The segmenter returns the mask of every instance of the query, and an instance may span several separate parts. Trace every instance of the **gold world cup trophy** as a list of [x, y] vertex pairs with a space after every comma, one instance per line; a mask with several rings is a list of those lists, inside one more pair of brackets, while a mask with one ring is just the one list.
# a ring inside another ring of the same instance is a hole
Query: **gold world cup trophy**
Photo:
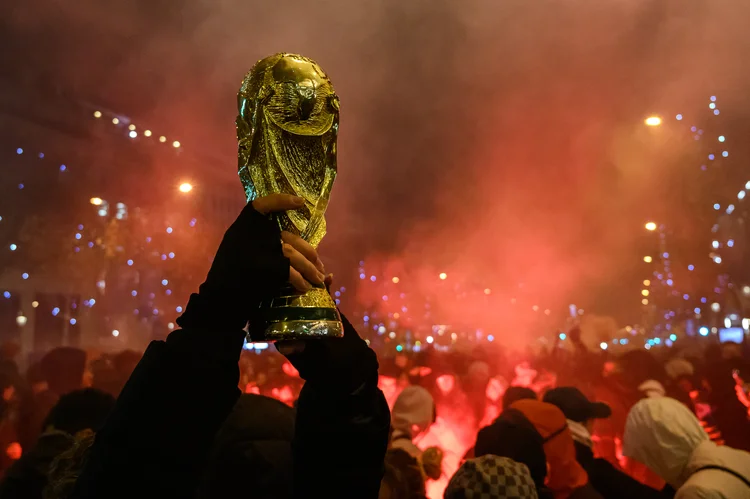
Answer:
[[[281, 53], [260, 60], [245, 76], [238, 94], [238, 116], [236, 121], [239, 176], [245, 190], [247, 202], [274, 193], [286, 193], [304, 198], [306, 204], [301, 209], [274, 215], [281, 229], [297, 234], [316, 248], [326, 233], [325, 213], [337, 171], [336, 144], [339, 121], [339, 102], [331, 81], [315, 61], [296, 54]], [[314, 288], [301, 296], [290, 286], [272, 299], [258, 304], [258, 310], [253, 311], [249, 332], [251, 341], [268, 341], [320, 337], [339, 337], [343, 335], [343, 326], [334, 301], [325, 288]]]

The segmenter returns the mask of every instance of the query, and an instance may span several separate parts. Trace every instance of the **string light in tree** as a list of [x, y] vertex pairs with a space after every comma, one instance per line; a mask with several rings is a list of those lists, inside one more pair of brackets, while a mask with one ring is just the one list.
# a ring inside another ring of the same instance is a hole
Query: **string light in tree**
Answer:
[[[124, 117], [111, 115], [111, 121], [113, 125], [118, 126], [127, 123], [127, 136], [132, 139], [136, 139], [139, 135], [137, 131], [137, 126], [128, 119]], [[93, 112], [94, 119], [99, 119], [105, 117], [105, 113], [99, 110]], [[145, 129], [142, 136], [146, 138], [150, 138], [154, 135], [151, 129]], [[178, 149], [182, 147], [181, 141], [174, 140], [171, 144], [174, 148]], [[158, 139], [160, 143], [166, 143], [167, 140], [166, 136], [161, 135]]]
[[[97, 238], [84, 236], [84, 225], [79, 223], [74, 225], [74, 230], [72, 239], [75, 243], [73, 250], [73, 254], [83, 253], [82, 249], [94, 250], [102, 247], [101, 237]], [[114, 126], [113, 129], [126, 128], [125, 133], [131, 138], [135, 138], [140, 135], [149, 139], [155, 134], [150, 130], [144, 130], [142, 134], [137, 133], [137, 127], [126, 118], [110, 115], [106, 117], [104, 112], [98, 110], [93, 113], [95, 119], [109, 118]], [[110, 214], [108, 201], [96, 196], [89, 199], [89, 203], [96, 209], [99, 216], [106, 217]], [[113, 211], [114, 219], [123, 220], [127, 218], [127, 207], [123, 202], [115, 203], [116, 210]], [[175, 251], [168, 249], [162, 253], [162, 261], [175, 259], [176, 255]], [[187, 193], [193, 188], [192, 184], [184, 182], [180, 186], [180, 192]], [[106, 288], [106, 281], [102, 279], [96, 282], [97, 287], [102, 293]], [[83, 301], [83, 305], [90, 308], [96, 303], [96, 299], [91, 298]], [[16, 252], [21, 248], [18, 244], [11, 242], [7, 247], [12, 252]], [[69, 172], [67, 164], [61, 164], [55, 168], [61, 173]], [[59, 307], [52, 307], [51, 313], [54, 317], [62, 313]], [[177, 140], [170, 142], [173, 148], [182, 149], [182, 144]], [[21, 272], [20, 277], [24, 280], [29, 280], [31, 276], [30, 272]], [[16, 155], [24, 155], [24, 148], [18, 146], [15, 150]], [[64, 317], [72, 325], [76, 325], [77, 318]], [[166, 135], [159, 137], [159, 143], [167, 143]], [[196, 227], [196, 219], [192, 218], [189, 223], [190, 227]], [[131, 257], [127, 262], [127, 266], [133, 268], [134, 261]], [[37, 155], [40, 160], [45, 160], [45, 154], [40, 151]], [[136, 290], [132, 290], [131, 296], [134, 298], [139, 296]], [[10, 299], [11, 293], [6, 291], [2, 297]], [[172, 289], [168, 289], [163, 293], [168, 296], [172, 294]], [[18, 185], [19, 189], [24, 189], [25, 185], [22, 183]], [[38, 302], [34, 302], [34, 308], [39, 306]], [[76, 309], [76, 304], [72, 303], [72, 308]], [[154, 307], [158, 314], [159, 308]], [[0, 221], [5, 220], [0, 215]], [[115, 248], [115, 252], [122, 251]], [[148, 237], [149, 242], [152, 237]]]

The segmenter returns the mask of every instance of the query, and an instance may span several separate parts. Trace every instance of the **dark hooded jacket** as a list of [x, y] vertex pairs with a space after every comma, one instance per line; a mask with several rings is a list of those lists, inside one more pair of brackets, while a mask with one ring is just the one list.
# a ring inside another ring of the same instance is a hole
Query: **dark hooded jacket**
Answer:
[[[238, 364], [244, 341], [248, 307], [285, 286], [289, 275], [289, 260], [283, 257], [278, 225], [248, 205], [225, 234], [204, 284], [191, 297], [184, 314], [176, 321], [182, 329], [172, 332], [165, 341], [152, 341], [124, 387], [107, 422], [97, 434], [86, 463], [76, 483], [71, 499], [110, 499], [142, 497], [177, 498], [195, 497], [218, 432], [240, 398]], [[387, 404], [377, 385], [377, 360], [344, 318], [345, 336], [341, 341], [330, 341], [331, 350], [344, 349], [337, 357], [341, 363], [323, 362], [316, 356], [305, 369], [295, 364], [306, 382], [300, 395], [297, 411], [293, 455], [295, 497], [340, 497], [377, 498], [390, 422]], [[323, 340], [307, 344], [305, 355], [329, 344]], [[252, 497], [252, 483], [247, 483], [247, 496]], [[356, 343], [356, 351], [346, 350], [351, 342]]]

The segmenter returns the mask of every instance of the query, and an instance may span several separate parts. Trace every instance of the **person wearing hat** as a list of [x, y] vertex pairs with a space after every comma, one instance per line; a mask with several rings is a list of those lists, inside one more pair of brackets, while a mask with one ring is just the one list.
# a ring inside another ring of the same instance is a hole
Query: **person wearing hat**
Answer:
[[479, 458], [468, 460], [458, 469], [451, 479], [444, 493], [444, 499], [539, 499], [535, 484], [526, 465], [516, 462], [509, 458], [490, 455], [486, 455]]
[[567, 419], [567, 423], [574, 441], [577, 461], [587, 472], [590, 484], [606, 499], [634, 498], [645, 499], [655, 499], [664, 497], [660, 492], [639, 482], [622, 471], [604, 458], [594, 458], [591, 430], [596, 419], [605, 419], [611, 416], [611, 409], [606, 403], [590, 401], [579, 389], [573, 387], [560, 387], [549, 390], [543, 397], [543, 401], [556, 406], [561, 410]]

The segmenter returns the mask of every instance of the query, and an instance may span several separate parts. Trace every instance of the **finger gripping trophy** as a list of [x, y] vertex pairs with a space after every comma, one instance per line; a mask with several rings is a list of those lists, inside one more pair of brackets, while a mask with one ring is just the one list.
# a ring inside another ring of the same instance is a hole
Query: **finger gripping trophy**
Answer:
[[[245, 76], [238, 94], [238, 115], [236, 121], [239, 177], [244, 187], [248, 202], [273, 193], [287, 193], [305, 198], [304, 208], [275, 215], [281, 229], [297, 234], [316, 248], [326, 233], [325, 213], [337, 171], [336, 144], [339, 121], [339, 102], [331, 81], [315, 61], [296, 54], [281, 53], [260, 60]], [[252, 341], [268, 341], [317, 337], [338, 337], [343, 335], [343, 328], [335, 303], [325, 288], [314, 288], [301, 296], [290, 286], [273, 299], [260, 303], [250, 322], [250, 337]]]

